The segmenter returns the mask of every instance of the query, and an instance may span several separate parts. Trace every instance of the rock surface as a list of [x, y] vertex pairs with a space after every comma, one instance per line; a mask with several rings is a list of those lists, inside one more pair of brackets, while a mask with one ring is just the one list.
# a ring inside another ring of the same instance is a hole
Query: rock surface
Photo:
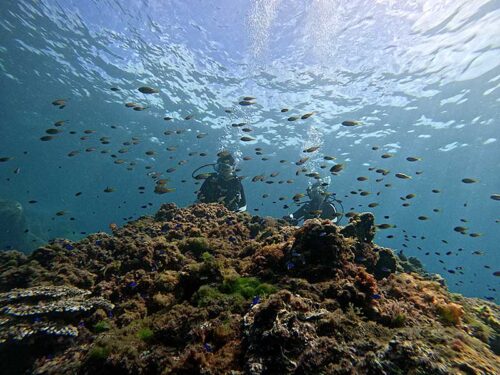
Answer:
[[[353, 217], [350, 224], [342, 228], [326, 220], [310, 219], [299, 229], [283, 221], [231, 212], [217, 204], [200, 204], [185, 208], [165, 203], [154, 217], [143, 217], [120, 228], [114, 228], [112, 235], [98, 232], [76, 243], [58, 239], [27, 256], [16, 251], [0, 252], [0, 288], [2, 304], [0, 327], [10, 321], [9, 311], [29, 311], [32, 315], [15, 318], [16, 327], [22, 325], [32, 333], [25, 337], [6, 336], [0, 344], [0, 360], [5, 373], [62, 374], [353, 374], [500, 374], [500, 308], [491, 302], [451, 294], [437, 276], [426, 274], [417, 259], [399, 259], [390, 249], [381, 248], [372, 243], [375, 227], [373, 215], [366, 213]], [[41, 322], [49, 326], [63, 323], [73, 328], [67, 335], [35, 329]]]

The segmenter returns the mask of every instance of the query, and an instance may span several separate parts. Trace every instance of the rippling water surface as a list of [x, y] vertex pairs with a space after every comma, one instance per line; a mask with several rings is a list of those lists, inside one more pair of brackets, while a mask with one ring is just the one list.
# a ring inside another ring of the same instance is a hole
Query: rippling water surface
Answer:
[[[172, 201], [182, 206], [193, 203], [198, 186], [190, 173], [197, 167], [214, 161], [216, 153], [225, 147], [238, 155], [250, 213], [280, 217], [295, 209], [291, 196], [304, 191], [311, 179], [295, 171], [306, 147], [321, 146], [302, 167], [331, 178], [331, 187], [348, 211], [374, 211], [378, 223], [390, 223], [397, 227], [378, 231], [377, 243], [420, 258], [429, 271], [443, 273], [452, 290], [483, 297], [500, 298], [498, 280], [492, 273], [500, 270], [500, 203], [490, 196], [500, 193], [499, 101], [500, 69], [500, 1], [473, 0], [357, 1], [332, 0], [300, 1], [268, 0], [178, 1], [3, 0], [0, 5], [0, 156], [0, 200], [4, 206], [3, 227], [11, 226], [13, 205], [41, 241], [59, 237], [77, 238], [152, 212], [163, 202]], [[153, 172], [159, 172], [176, 191], [163, 195], [154, 194]], [[328, 171], [333, 163], [345, 163], [346, 169], [335, 177]], [[160, 89], [159, 94], [145, 95], [136, 90], [142, 85]], [[49, 128], [63, 130], [48, 141], [40, 141]], [[247, 94], [256, 98], [255, 105], [239, 106], [239, 102]], [[315, 112], [307, 120], [287, 121], [288, 116]], [[147, 108], [141, 112], [124, 107], [126, 102], [135, 102]], [[246, 121], [252, 132], [246, 133], [230, 124]], [[362, 125], [346, 128], [340, 123], [347, 119], [359, 120]], [[251, 182], [251, 177], [261, 174], [274, 183]], [[67, 99], [63, 109], [51, 104], [55, 99]], [[373, 168], [391, 170], [387, 176], [378, 175]], [[394, 177], [397, 172], [413, 177], [407, 181]], [[245, 134], [256, 138], [252, 143], [240, 140]], [[458, 226], [468, 227], [464, 235], [453, 229]], [[323, 161], [325, 154], [337, 157], [336, 161]], [[405, 159], [412, 156], [422, 158], [414, 163]], [[462, 183], [463, 178], [475, 179], [477, 183]], [[53, 127], [58, 120], [64, 120], [63, 126]], [[257, 147], [262, 148], [262, 155], [254, 154]], [[392, 158], [380, 158], [385, 153], [393, 154]], [[104, 194], [106, 186], [116, 191]], [[292, 178], [294, 183], [278, 183]]]

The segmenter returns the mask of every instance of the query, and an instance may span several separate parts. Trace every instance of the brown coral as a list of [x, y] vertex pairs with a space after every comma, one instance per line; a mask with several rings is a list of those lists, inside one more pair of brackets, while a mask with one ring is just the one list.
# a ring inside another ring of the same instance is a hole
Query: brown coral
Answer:
[[375, 224], [375, 218], [373, 214], [369, 212], [362, 213], [356, 214], [350, 218], [349, 224], [342, 228], [341, 232], [344, 236], [356, 238], [360, 242], [366, 242], [370, 243], [374, 240], [376, 229]]
[[321, 221], [317, 219], [306, 220], [302, 228], [298, 229], [294, 236], [295, 238], [293, 245], [289, 250], [285, 256], [285, 261], [289, 264], [293, 264], [293, 272], [298, 275], [302, 275], [311, 281], [318, 281], [332, 276], [346, 264], [354, 260], [354, 255], [350, 248], [350, 243], [341, 235], [338, 227], [329, 221]]

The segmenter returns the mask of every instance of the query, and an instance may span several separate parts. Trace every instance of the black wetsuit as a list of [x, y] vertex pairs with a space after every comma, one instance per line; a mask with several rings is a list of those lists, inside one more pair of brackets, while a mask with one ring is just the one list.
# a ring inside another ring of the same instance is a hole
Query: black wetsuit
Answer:
[[[299, 221], [306, 220], [314, 218], [328, 219], [333, 221], [337, 221], [337, 212], [333, 204], [326, 199], [320, 206], [319, 208], [313, 206], [311, 201], [304, 203], [293, 215], [293, 222], [298, 223]], [[320, 214], [314, 213], [315, 210], [321, 210]]]
[[197, 195], [199, 203], [221, 203], [229, 209], [235, 211], [246, 206], [246, 199], [241, 180], [236, 176], [233, 177], [227, 180], [220, 176], [216, 173], [212, 173], [203, 183]]

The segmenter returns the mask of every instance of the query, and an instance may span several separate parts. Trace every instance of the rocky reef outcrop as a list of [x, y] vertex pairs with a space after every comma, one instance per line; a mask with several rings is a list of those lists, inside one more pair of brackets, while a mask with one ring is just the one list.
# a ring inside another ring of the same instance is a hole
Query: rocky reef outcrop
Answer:
[[[112, 234], [96, 233], [78, 242], [60, 239], [36, 250], [28, 256], [14, 251], [0, 252], [0, 326], [3, 332], [0, 344], [0, 360], [5, 373], [62, 374], [353, 374], [500, 374], [500, 308], [493, 303], [450, 293], [438, 277], [426, 273], [416, 259], [396, 256], [393, 251], [374, 244], [375, 218], [369, 213], [356, 214], [344, 228], [326, 220], [312, 219], [298, 229], [284, 221], [232, 212], [217, 204], [200, 204], [185, 208], [165, 203], [154, 217], [143, 217], [120, 228], [115, 227]], [[30, 334], [22, 337], [15, 334], [21, 328]]]
[[[15, 249], [22, 251], [28, 252], [42, 245], [45, 241], [37, 235], [39, 231], [32, 231], [37, 227], [31, 225], [28, 221], [21, 203], [12, 200], [0, 199], [0, 223], [2, 223], [2, 227], [0, 231], [0, 250]], [[33, 219], [31, 223], [33, 225]]]

